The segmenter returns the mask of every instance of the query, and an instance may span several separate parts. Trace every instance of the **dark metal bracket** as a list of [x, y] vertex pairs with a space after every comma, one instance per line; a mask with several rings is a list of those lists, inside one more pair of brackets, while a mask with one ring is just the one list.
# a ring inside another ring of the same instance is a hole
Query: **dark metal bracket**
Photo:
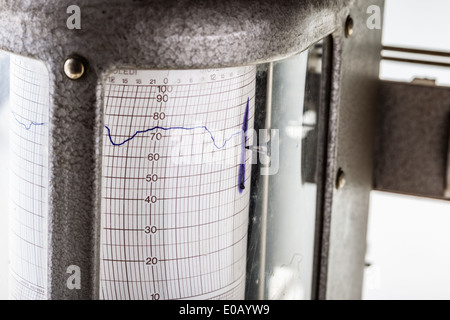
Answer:
[[374, 189], [378, 190], [443, 199], [450, 199], [450, 133], [450, 87], [431, 85], [421, 82], [403, 83], [399, 82], [381, 81], [377, 114], [377, 121], [375, 138]]

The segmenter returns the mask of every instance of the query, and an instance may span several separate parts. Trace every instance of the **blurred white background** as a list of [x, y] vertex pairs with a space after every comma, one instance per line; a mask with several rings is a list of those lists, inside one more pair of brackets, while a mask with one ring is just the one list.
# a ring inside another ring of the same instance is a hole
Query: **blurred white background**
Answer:
[[[450, 299], [450, 202], [418, 198], [377, 192], [373, 192], [370, 213], [367, 260], [372, 265], [366, 268], [363, 295], [363, 299]], [[448, 35], [450, 28], [450, 0], [387, 0], [383, 28], [383, 44], [446, 51], [450, 52], [450, 42]], [[0, 299], [7, 299], [8, 247], [8, 133], [9, 113], [6, 101], [0, 100], [0, 260]], [[380, 77], [386, 79], [409, 81], [416, 76], [437, 78], [437, 84], [450, 84], [450, 70], [432, 67], [422, 67], [383, 62], [381, 66]], [[4, 94], [5, 81], [5, 66], [0, 55], [0, 95]]]
[[376, 192], [372, 192], [367, 254], [366, 261], [372, 265], [366, 268], [363, 295], [363, 299], [450, 299], [450, 203], [445, 201], [431, 200], [407, 196], [400, 196], [395, 194]]
[[[372, 264], [366, 268], [363, 295], [363, 299], [450, 299], [450, 202], [378, 192], [372, 192], [369, 220], [367, 262]], [[450, 11], [450, 0], [386, 0], [385, 13], [383, 24], [383, 45], [407, 47], [450, 52], [450, 41], [448, 37], [450, 22], [448, 15]], [[411, 81], [414, 77], [423, 78], [435, 78], [438, 85], [450, 85], [450, 68], [444, 68], [406, 64], [385, 61], [381, 63], [380, 78], [390, 80]]]

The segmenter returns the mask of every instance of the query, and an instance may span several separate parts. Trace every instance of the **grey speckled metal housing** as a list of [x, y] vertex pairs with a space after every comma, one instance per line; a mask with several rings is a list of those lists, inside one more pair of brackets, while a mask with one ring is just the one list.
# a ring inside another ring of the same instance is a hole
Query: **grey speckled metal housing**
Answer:
[[[101, 81], [107, 71], [116, 67], [157, 68], [202, 68], [254, 64], [283, 58], [306, 49], [313, 43], [330, 34], [334, 36], [332, 91], [326, 168], [327, 178], [323, 194], [324, 206], [324, 222], [322, 231], [319, 298], [357, 298], [362, 273], [368, 196], [371, 186], [371, 118], [378, 71], [378, 57], [381, 35], [380, 30], [368, 30], [365, 25], [366, 9], [371, 4], [382, 5], [382, 1], [347, 0], [293, 1], [248, 0], [220, 1], [184, 1], [80, 0], [76, 3], [81, 9], [81, 30], [70, 30], [66, 27], [67, 9], [72, 1], [14, 0], [1, 0], [0, 5], [0, 49], [43, 60], [49, 70], [51, 105], [50, 115], [51, 129], [50, 146], [49, 299], [94, 299], [98, 298], [97, 257], [99, 202], [97, 196], [99, 188], [98, 182], [102, 96]], [[78, 54], [89, 62], [85, 77], [76, 81], [69, 80], [62, 72], [63, 60], [71, 54]], [[73, 264], [80, 266], [82, 273], [82, 290], [69, 290], [66, 286], [66, 267]], [[333, 178], [338, 166], [343, 166], [348, 178], [348, 188], [337, 192], [333, 190]], [[343, 30], [348, 13], [355, 18], [355, 34], [350, 38], [345, 40]]]

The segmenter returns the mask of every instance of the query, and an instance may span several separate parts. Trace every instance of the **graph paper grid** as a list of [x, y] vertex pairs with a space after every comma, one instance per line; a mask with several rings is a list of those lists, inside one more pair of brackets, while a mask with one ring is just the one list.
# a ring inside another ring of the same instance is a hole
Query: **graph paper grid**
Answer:
[[[247, 141], [253, 141], [253, 128], [255, 89], [255, 66], [207, 70], [118, 70], [108, 75], [104, 88], [104, 122], [102, 146], [102, 184], [100, 258], [100, 299], [143, 299], [152, 300], [175, 299], [244, 299], [251, 159], [251, 152], [246, 152]], [[240, 166], [242, 159], [246, 160], [244, 166]]]
[[10, 62], [10, 106], [11, 110], [10, 127], [10, 253], [10, 299], [47, 299], [47, 225], [48, 161], [48, 144], [49, 78], [47, 70], [42, 62], [19, 56], [11, 55]]

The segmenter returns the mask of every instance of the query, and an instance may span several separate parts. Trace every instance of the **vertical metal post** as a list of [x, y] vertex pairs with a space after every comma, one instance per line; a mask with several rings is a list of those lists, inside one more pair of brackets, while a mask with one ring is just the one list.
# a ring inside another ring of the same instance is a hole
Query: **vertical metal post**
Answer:
[[[261, 204], [262, 202], [261, 215], [261, 235], [260, 258], [259, 281], [259, 287], [258, 298], [262, 300], [265, 298], [265, 275], [266, 253], [267, 243], [266, 245], [267, 233], [268, 198], [269, 192], [269, 175], [262, 175], [262, 197]], [[266, 102], [266, 109], [265, 128], [269, 133], [266, 137], [270, 139], [271, 118], [272, 110], [272, 99], [273, 77], [273, 64], [272, 62], [268, 64], [267, 77]]]

